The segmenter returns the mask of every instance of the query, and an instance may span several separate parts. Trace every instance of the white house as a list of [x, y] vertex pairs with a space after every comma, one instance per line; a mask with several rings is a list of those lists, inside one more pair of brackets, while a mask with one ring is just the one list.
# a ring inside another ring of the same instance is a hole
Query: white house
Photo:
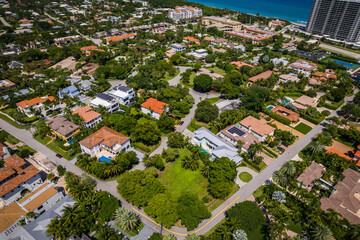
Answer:
[[87, 106], [85, 107], [81, 107], [73, 111], [72, 114], [79, 114], [79, 115], [83, 120], [84, 121], [82, 125], [85, 127], [93, 127], [103, 120], [101, 114], [93, 110], [92, 109], [91, 107]]
[[82, 152], [83, 153], [88, 154], [92, 156], [96, 156], [100, 157], [105, 155], [107, 151], [111, 154], [118, 154], [123, 148], [126, 152], [130, 147], [130, 138], [107, 127], [102, 127], [101, 129], [87, 137], [79, 142]]
[[302, 59], [298, 59], [297, 61], [289, 65], [289, 68], [295, 70], [295, 71], [303, 73], [304, 75], [308, 77], [312, 71], [317, 69], [317, 65], [314, 63], [310, 63]]
[[193, 56], [197, 59], [201, 59], [205, 58], [208, 54], [207, 50], [205, 49], [199, 49], [194, 52], [187, 53], [188, 56]]
[[153, 98], [148, 98], [142, 105], [141, 103], [141, 108], [142, 112], [149, 115], [154, 118], [159, 119], [162, 113], [167, 113], [169, 110], [169, 105], [165, 103]]
[[207, 152], [210, 154], [212, 159], [226, 157], [238, 164], [242, 161], [242, 157], [240, 157], [238, 153], [238, 149], [236, 148], [205, 128], [203, 127], [194, 132], [195, 136], [192, 138], [191, 143], [200, 146]]
[[175, 43], [171, 45], [172, 50], [176, 51], [176, 52], [180, 51], [184, 51], [186, 50], [186, 46], [182, 44], [176, 43]]
[[119, 104], [117, 100], [110, 96], [106, 94], [102, 93], [98, 93], [95, 98], [96, 99], [91, 100], [90, 105], [94, 107], [98, 107], [102, 106], [106, 108], [109, 113], [113, 113], [114, 112], [119, 111]]
[[108, 94], [112, 97], [116, 99], [121, 105], [130, 106], [131, 102], [134, 100], [135, 96], [135, 91], [131, 88], [130, 88], [123, 86], [118, 86], [113, 88], [115, 89], [111, 91]]
[[49, 97], [37, 97], [30, 100], [24, 100], [20, 102], [16, 103], [17, 106], [19, 110], [25, 114], [30, 117], [34, 115], [32, 112], [32, 110], [41, 112], [44, 108], [44, 103], [48, 100], [53, 102], [56, 99], [52, 96], [47, 96]]

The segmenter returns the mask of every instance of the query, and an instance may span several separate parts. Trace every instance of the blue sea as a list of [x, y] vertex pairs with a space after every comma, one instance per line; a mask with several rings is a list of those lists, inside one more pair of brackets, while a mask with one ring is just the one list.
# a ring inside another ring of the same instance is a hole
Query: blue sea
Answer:
[[306, 24], [312, 7], [313, 0], [190, 0], [190, 1], [198, 3], [209, 6], [220, 8], [225, 8], [246, 13], [255, 14], [259, 14], [263, 16], [269, 17], [273, 17], [287, 20], [293, 22], [302, 24]]

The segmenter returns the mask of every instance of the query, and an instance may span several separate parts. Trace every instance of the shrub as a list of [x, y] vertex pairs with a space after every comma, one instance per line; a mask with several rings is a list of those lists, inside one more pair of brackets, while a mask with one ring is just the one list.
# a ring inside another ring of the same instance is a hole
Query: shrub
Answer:
[[203, 202], [205, 203], [209, 203], [210, 201], [209, 197], [208, 196], [204, 196], [202, 199]]
[[328, 116], [332, 113], [329, 112], [331, 111], [325, 110], [321, 112], [323, 115]]
[[268, 110], [264, 111], [272, 118], [286, 125], [290, 125], [291, 123], [291, 121], [290, 120], [283, 117], [275, 113]]
[[270, 121], [271, 119], [271, 117], [266, 117], [266, 119], [265, 117], [266, 121]]
[[271, 142], [270, 142], [269, 146], [272, 148], [278, 145], [280, 143], [276, 140], [275, 140]]
[[64, 175], [66, 171], [64, 167], [62, 165], [58, 165], [57, 168], [57, 169], [59, 176], [63, 176]]

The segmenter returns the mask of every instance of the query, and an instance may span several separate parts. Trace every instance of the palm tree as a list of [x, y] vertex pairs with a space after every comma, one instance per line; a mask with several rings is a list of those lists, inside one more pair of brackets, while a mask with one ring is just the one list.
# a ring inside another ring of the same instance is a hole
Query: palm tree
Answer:
[[216, 231], [221, 237], [222, 240], [231, 240], [232, 238], [232, 231], [233, 231], [232, 227], [231, 227], [226, 224], [222, 224]]
[[199, 159], [195, 158], [185, 157], [182, 161], [182, 167], [186, 168], [184, 169], [189, 169], [193, 171], [197, 170], [199, 167], [200, 166]]
[[249, 150], [252, 157], [253, 160], [256, 154], [261, 152], [262, 150], [262, 148], [261, 143], [253, 143], [255, 144], [251, 144], [249, 147]]
[[137, 227], [139, 223], [139, 219], [137, 215], [134, 212], [124, 208], [119, 207], [115, 212], [115, 221], [117, 225], [121, 228], [126, 231], [130, 231]]
[[283, 174], [285, 173], [281, 171], [277, 171], [273, 176], [273, 178], [272, 176], [273, 180], [281, 186], [285, 186], [288, 181], [288, 180], [285, 174]]
[[318, 141], [312, 141], [310, 145], [309, 144], [309, 149], [312, 154], [316, 154], [320, 152], [322, 152], [320, 151], [324, 148], [323, 147]]
[[350, 227], [349, 236], [351, 240], [355, 240], [360, 239], [360, 224], [356, 224], [358, 225], [351, 225]]
[[330, 229], [325, 225], [318, 225], [311, 231], [312, 235], [315, 240], [331, 240], [333, 239], [333, 235]]
[[339, 213], [330, 208], [326, 210], [329, 211], [325, 213], [326, 219], [331, 223], [335, 223], [338, 219], [342, 217], [343, 216]]
[[169, 234], [167, 235], [162, 239], [165, 240], [177, 240], [177, 239], [173, 234]]
[[272, 221], [274, 222], [270, 222], [269, 227], [269, 233], [271, 237], [271, 239], [282, 239], [284, 238], [282, 237], [287, 235], [285, 230], [286, 228], [286, 224], [280, 221]]
[[284, 172], [287, 177], [292, 176], [296, 173], [296, 168], [293, 162], [286, 162], [282, 167], [282, 168]]
[[187, 235], [188, 236], [184, 239], [187, 240], [198, 240], [199, 238], [194, 232], [193, 234]]
[[144, 155], [144, 157], [142, 161], [145, 167], [148, 167], [146, 168], [153, 166], [153, 159], [149, 157], [149, 154], [145, 154], [147, 155]]
[[108, 226], [103, 226], [105, 227], [101, 227], [97, 233], [97, 239], [100, 240], [118, 240], [122, 239], [121, 235], [118, 235], [115, 230], [114, 230]]
[[205, 178], [209, 179], [210, 177], [211, 170], [210, 165], [210, 163], [205, 163], [203, 167], [202, 167], [200, 171], [201, 171], [201, 173]]

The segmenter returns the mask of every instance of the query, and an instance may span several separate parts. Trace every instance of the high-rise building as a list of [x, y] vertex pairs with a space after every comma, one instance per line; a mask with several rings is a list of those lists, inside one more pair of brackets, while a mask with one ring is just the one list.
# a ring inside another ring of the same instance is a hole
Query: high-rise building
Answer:
[[311, 12], [309, 18], [306, 30], [311, 33], [315, 34], [328, 35], [332, 38], [340, 40], [344, 40], [354, 42], [359, 41], [360, 33], [359, 35], [360, 27], [360, 0], [314, 0]]
[[178, 6], [174, 9], [170, 9], [168, 13], [169, 18], [173, 19], [176, 21], [183, 19], [189, 19], [202, 16], [202, 9], [201, 9], [197, 7], [186, 6], [187, 5], [180, 7]]

